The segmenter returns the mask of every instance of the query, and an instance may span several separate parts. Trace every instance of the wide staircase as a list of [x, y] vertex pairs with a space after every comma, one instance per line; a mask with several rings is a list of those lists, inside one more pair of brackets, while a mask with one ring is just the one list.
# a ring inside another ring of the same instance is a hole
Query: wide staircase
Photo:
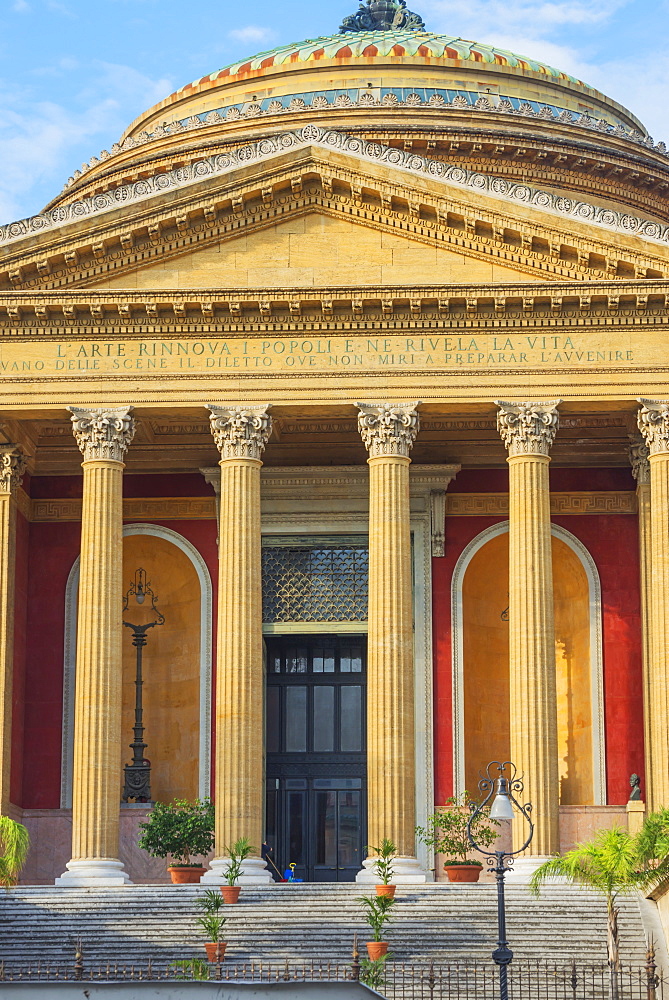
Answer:
[[[203, 934], [197, 924], [196, 900], [205, 890], [199, 886], [134, 886], [115, 889], [57, 889], [49, 887], [18, 887], [0, 895], [0, 959], [10, 967], [73, 964], [77, 941], [81, 941], [85, 965], [146, 965], [150, 961], [162, 967], [175, 960], [204, 956]], [[262, 888], [243, 887], [239, 903], [223, 907], [227, 920], [222, 938], [228, 941], [227, 963], [288, 963], [342, 964], [350, 962], [355, 934], [362, 950], [369, 935], [357, 898], [364, 890], [359, 885], [287, 884]], [[497, 938], [497, 902], [495, 885], [439, 885], [398, 888], [397, 903], [386, 936], [396, 962], [488, 962]], [[507, 886], [506, 901], [508, 939], [518, 962], [595, 965], [606, 961], [606, 907], [602, 898], [590, 891], [564, 884], [547, 885], [537, 899], [522, 885]], [[647, 934], [660, 936], [649, 903], [632, 895], [620, 899], [621, 958], [626, 965], [644, 965]]]

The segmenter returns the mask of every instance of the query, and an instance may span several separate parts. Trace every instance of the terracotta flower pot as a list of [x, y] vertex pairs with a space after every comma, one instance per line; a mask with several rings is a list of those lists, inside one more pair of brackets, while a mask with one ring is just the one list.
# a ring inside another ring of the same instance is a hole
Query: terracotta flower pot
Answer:
[[383, 897], [394, 898], [396, 890], [396, 885], [392, 884], [385, 884], [381, 885], [376, 885], [376, 895], [379, 897]]
[[205, 868], [201, 866], [189, 866], [169, 865], [168, 869], [173, 884], [195, 884], [199, 883], [202, 876], [205, 872]]
[[461, 864], [451, 865], [445, 864], [444, 869], [448, 876], [449, 882], [466, 883], [474, 883], [478, 882], [482, 869], [480, 865]]
[[240, 893], [241, 887], [237, 885], [221, 885], [221, 890], [225, 903], [233, 904], [238, 902], [238, 900]]
[[212, 943], [205, 943], [204, 947], [206, 951], [208, 961], [212, 963], [220, 962], [224, 961], [227, 942], [214, 942]]
[[369, 958], [372, 962], [387, 954], [388, 950], [388, 942], [379, 941], [381, 942], [372, 941], [366, 943]]

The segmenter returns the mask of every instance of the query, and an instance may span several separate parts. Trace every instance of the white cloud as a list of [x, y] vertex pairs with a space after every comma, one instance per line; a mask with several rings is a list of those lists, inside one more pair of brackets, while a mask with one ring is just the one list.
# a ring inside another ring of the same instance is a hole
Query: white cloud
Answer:
[[20, 13], [29, 12], [31, 8], [27, 0], [15, 0], [12, 4], [12, 10]]
[[272, 41], [275, 37], [275, 33], [269, 28], [253, 25], [248, 25], [238, 29], [233, 29], [228, 32], [228, 37], [238, 42], [253, 44], [257, 43], [262, 44]]
[[478, 29], [479, 37], [482, 28], [488, 37], [493, 33], [496, 37], [520, 30], [525, 37], [536, 38], [559, 27], [595, 25], [609, 19], [631, 0], [546, 0], [542, 3], [531, 0], [426, 0], [425, 6], [431, 15], [431, 24], [436, 21], [433, 29], [452, 32], [454, 28], [461, 34], [470, 34]]

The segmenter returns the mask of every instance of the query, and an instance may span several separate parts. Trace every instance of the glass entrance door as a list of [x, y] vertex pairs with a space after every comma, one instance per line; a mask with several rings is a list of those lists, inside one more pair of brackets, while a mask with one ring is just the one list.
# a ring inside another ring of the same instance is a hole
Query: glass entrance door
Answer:
[[295, 876], [311, 881], [353, 881], [362, 864], [365, 827], [366, 779], [365, 722], [365, 637], [311, 636], [268, 639], [267, 710], [267, 792], [266, 841], [272, 848], [274, 862], [282, 872], [293, 862], [296, 866]]

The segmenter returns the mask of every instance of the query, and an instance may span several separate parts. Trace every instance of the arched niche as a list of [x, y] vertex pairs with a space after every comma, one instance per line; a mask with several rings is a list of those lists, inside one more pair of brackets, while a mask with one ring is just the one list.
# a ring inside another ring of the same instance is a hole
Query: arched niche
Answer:
[[[191, 798], [209, 795], [211, 740], [212, 588], [208, 569], [198, 550], [179, 533], [159, 525], [133, 524], [124, 526], [123, 589], [127, 590], [136, 568], [142, 565], [158, 596], [159, 606], [166, 616], [166, 625], [151, 630], [144, 654], [144, 717], [148, 747], [147, 755], [152, 764], [152, 792], [154, 799], [163, 801], [176, 796]], [[77, 558], [69, 575], [66, 591], [61, 807], [71, 807], [72, 795], [73, 731], [76, 663], [76, 626], [79, 562]], [[135, 653], [129, 629], [123, 629], [123, 706], [121, 735], [122, 755], [119, 764], [119, 799], [122, 783], [123, 764], [130, 762], [134, 703]]]
[[[475, 790], [479, 771], [489, 760], [509, 758], [509, 721], [512, 708], [509, 702], [508, 543], [508, 521], [485, 530], [467, 546], [457, 563], [453, 579], [453, 626], [455, 788]], [[561, 805], [605, 804], [605, 780], [600, 581], [594, 561], [582, 543], [566, 529], [552, 525], [552, 536], [558, 711], [558, 753]]]

